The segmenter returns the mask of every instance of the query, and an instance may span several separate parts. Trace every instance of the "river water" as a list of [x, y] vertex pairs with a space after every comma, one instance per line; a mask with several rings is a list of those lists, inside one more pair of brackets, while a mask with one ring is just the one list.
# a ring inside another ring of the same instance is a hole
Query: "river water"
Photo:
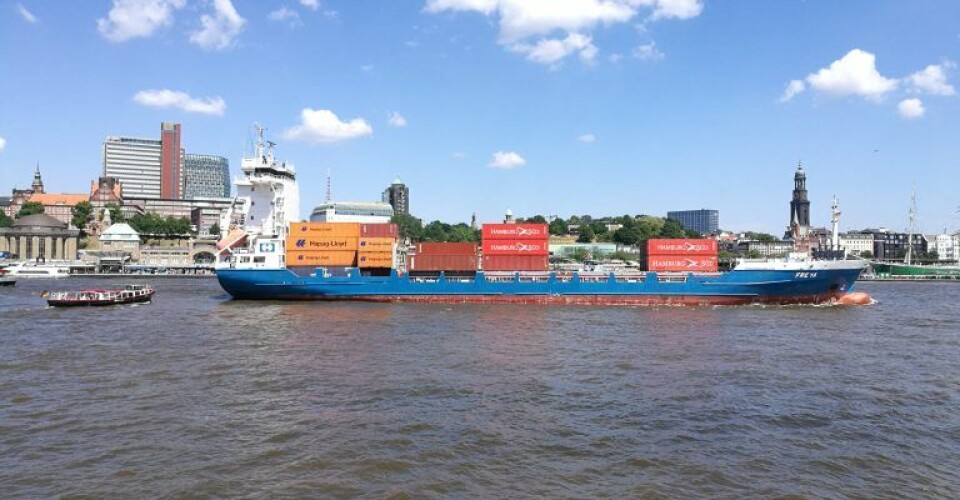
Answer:
[[122, 498], [203, 496], [292, 497], [724, 497], [798, 495], [814, 497], [960, 497], [960, 284], [917, 283], [861, 284], [879, 303], [866, 307], [633, 308], [250, 302], [231, 301], [212, 279], [157, 279], [153, 304], [89, 309], [51, 309], [37, 296], [41, 290], [117, 286], [121, 281], [70, 279], [57, 281], [20, 281], [15, 288], [0, 287], [0, 492], [5, 497], [89, 496]]

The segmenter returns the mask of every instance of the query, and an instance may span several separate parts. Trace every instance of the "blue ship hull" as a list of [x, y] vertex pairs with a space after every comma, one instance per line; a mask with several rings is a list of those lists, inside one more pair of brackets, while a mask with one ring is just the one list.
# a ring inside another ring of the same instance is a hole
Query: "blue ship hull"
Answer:
[[808, 270], [734, 270], [726, 273], [707, 275], [660, 275], [652, 272], [639, 275], [541, 275], [487, 276], [481, 271], [469, 278], [440, 277], [428, 279], [393, 274], [380, 277], [362, 276], [358, 269], [349, 269], [346, 276], [323, 276], [320, 269], [317, 275], [301, 276], [287, 269], [225, 269], [217, 270], [217, 277], [222, 287], [236, 299], [269, 300], [342, 300], [383, 302], [573, 304], [622, 305], [734, 305], [758, 303], [771, 304], [815, 304], [833, 301], [852, 290], [863, 268]]

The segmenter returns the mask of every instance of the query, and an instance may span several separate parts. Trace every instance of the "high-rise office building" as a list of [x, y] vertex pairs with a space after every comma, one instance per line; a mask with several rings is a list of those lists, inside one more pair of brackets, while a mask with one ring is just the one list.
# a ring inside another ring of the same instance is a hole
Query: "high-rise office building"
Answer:
[[717, 233], [719, 229], [719, 211], [715, 210], [702, 209], [698, 210], [672, 211], [667, 213], [667, 218], [678, 221], [686, 229], [698, 232], [704, 235]]
[[230, 196], [230, 181], [228, 160], [224, 157], [208, 155], [186, 154], [184, 162], [183, 179], [183, 199], [212, 198], [225, 198]]
[[182, 176], [184, 157], [184, 152], [181, 147], [181, 139], [180, 124], [163, 122], [161, 128], [161, 199], [183, 199], [183, 189]]
[[180, 144], [180, 124], [164, 123], [161, 126], [161, 140], [111, 136], [105, 139], [103, 149], [103, 176], [117, 178], [124, 186], [124, 195], [134, 198], [165, 199], [181, 199], [183, 194], [182, 175], [184, 152]]
[[383, 203], [389, 203], [393, 208], [396, 215], [404, 214], [409, 216], [409, 190], [406, 185], [402, 183], [400, 179], [396, 178], [392, 184], [383, 192], [382, 199]]

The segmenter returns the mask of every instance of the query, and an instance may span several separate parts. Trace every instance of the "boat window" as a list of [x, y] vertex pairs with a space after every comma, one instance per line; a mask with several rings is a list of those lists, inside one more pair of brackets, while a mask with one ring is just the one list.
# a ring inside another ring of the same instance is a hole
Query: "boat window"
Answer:
[[263, 256], [257, 256], [253, 258], [253, 262], [256, 263], [265, 263], [265, 257]]

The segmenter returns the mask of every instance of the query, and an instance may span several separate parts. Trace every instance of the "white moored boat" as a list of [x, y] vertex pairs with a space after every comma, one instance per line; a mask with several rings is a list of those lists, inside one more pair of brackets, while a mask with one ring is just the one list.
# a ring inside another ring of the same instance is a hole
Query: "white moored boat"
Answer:
[[65, 263], [46, 263], [42, 264], [27, 262], [21, 262], [6, 268], [6, 273], [10, 276], [17, 278], [63, 278], [69, 276], [69, 265]]

